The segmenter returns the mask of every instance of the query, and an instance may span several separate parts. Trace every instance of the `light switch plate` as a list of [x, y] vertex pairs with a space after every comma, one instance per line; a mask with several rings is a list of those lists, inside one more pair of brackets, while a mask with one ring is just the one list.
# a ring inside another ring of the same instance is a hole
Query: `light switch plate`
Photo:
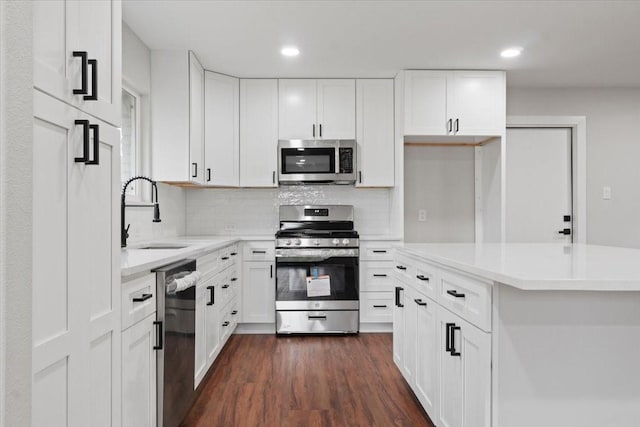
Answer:
[[610, 200], [611, 198], [611, 187], [609, 186], [604, 186], [603, 189], [603, 194], [602, 196], [604, 200]]
[[426, 222], [426, 210], [422, 209], [421, 209], [419, 210], [418, 211], [418, 221], [421, 222]]

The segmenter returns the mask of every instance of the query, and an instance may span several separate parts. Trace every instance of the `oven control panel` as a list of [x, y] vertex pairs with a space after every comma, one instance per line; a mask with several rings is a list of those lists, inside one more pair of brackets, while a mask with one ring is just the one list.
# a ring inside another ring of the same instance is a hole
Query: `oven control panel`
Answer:
[[299, 248], [328, 247], [330, 248], [335, 247], [358, 248], [359, 244], [359, 238], [283, 238], [278, 238], [276, 241], [276, 247], [283, 248], [291, 247], [294, 248], [298, 247]]
[[276, 248], [275, 255], [276, 259], [281, 258], [286, 258], [290, 259], [297, 258], [301, 260], [308, 259], [309, 257], [313, 258], [324, 259], [335, 257], [347, 257], [351, 258], [355, 257], [359, 257], [359, 249], [355, 248], [334, 249], [332, 248], [316, 248], [318, 249], [310, 248]]

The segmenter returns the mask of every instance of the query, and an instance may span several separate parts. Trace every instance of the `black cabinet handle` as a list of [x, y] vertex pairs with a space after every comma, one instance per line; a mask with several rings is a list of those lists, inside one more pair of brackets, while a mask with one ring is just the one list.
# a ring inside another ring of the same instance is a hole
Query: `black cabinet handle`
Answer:
[[275, 184], [276, 182], [276, 171], [272, 171], [272, 183]]
[[451, 349], [451, 328], [456, 325], [453, 323], [446, 323], [446, 344], [445, 351], [450, 353]]
[[192, 177], [192, 178], [196, 178], [198, 174], [197, 171], [197, 163], [195, 162], [193, 162], [192, 165], [194, 167], [194, 171]]
[[455, 121], [455, 132], [457, 133], [459, 130], [459, 121], [458, 117]]
[[319, 127], [319, 137], [322, 138], [322, 124], [320, 124]]
[[374, 308], [387, 308], [387, 305], [373, 305]]
[[404, 305], [400, 303], [400, 291], [405, 290], [401, 287], [395, 287], [395, 305], [398, 307], [404, 307]]
[[211, 180], [211, 168], [207, 168], [207, 182], [210, 182]]
[[143, 294], [139, 297], [136, 297], [132, 298], [132, 301], [135, 302], [142, 302], [152, 298], [153, 296], [153, 294]]
[[233, 282], [237, 281], [237, 278], [235, 277], [231, 278], [230, 280]]
[[92, 68], [91, 79], [92, 79], [91, 86], [91, 95], [84, 95], [83, 99], [86, 100], [94, 101], [98, 100], [98, 64], [96, 59], [88, 59], [87, 62]]
[[87, 51], [73, 51], [72, 56], [81, 58], [81, 85], [80, 89], [73, 89], [72, 93], [76, 95], [86, 95], [87, 93], [88, 70], [87, 69]]
[[221, 286], [223, 287], [221, 288], [226, 289], [230, 287], [230, 285], [228, 284], [226, 284]]
[[387, 277], [387, 274], [373, 274], [373, 277]]
[[315, 124], [313, 124], [312, 127], [312, 135], [315, 139]]
[[271, 264], [270, 267], [270, 278], [273, 278], [273, 264]]
[[452, 119], [449, 119], [447, 123], [448, 131], [450, 134], [452, 131]]
[[407, 269], [407, 267], [401, 265], [397, 265], [396, 268], [399, 270], [403, 270], [403, 271]]
[[88, 120], [75, 120], [73, 124], [83, 126], [83, 157], [75, 157], [74, 161], [77, 163], [85, 163], [89, 160], [88, 156], [89, 154], [89, 150], [90, 128], [89, 130], [90, 125]]
[[227, 260], [230, 258], [227, 256], [223, 257], [220, 258], [223, 260]]
[[155, 321], [153, 322], [154, 326], [158, 326], [157, 331], [157, 340], [158, 344], [153, 347], [154, 350], [159, 350], [163, 349], [163, 322], [161, 321]]
[[570, 235], [571, 233], [571, 229], [569, 228], [565, 228], [565, 229], [558, 231], [558, 234], [566, 235]]
[[429, 277], [427, 277], [423, 275], [418, 275], [415, 277], [422, 281], [429, 281]]
[[237, 254], [237, 252], [233, 252], [229, 254], [232, 256], [236, 256]]
[[376, 253], [387, 253], [387, 250], [374, 250], [371, 252]]
[[455, 290], [447, 290], [446, 293], [456, 298], [465, 298], [465, 294], [463, 293], [459, 293]]
[[362, 181], [362, 171], [360, 171], [358, 172], [359, 178], [359, 182], [361, 185]]
[[215, 286], [207, 286], [207, 288], [210, 292], [210, 301], [205, 305], [211, 306], [215, 304]]
[[420, 299], [414, 299], [414, 302], [420, 306], [425, 306], [428, 304]]
[[450, 331], [450, 341], [451, 339], [450, 345], [450, 349], [449, 351], [451, 356], [460, 356], [461, 354], [460, 352], [456, 351], [455, 346], [455, 331], [461, 329], [461, 327], [454, 324], [451, 324]]
[[255, 254], [266, 254], [266, 251], [262, 250], [252, 250], [252, 253]]
[[87, 160], [84, 164], [91, 165], [99, 165], [99, 146], [100, 142], [99, 129], [99, 124], [90, 124], [89, 127], [92, 132], [93, 136], [93, 160]]
[[237, 315], [238, 311], [237, 310], [233, 310], [231, 313], [231, 315]]
[[322, 320], [326, 320], [327, 318], [327, 316], [325, 315], [320, 315], [316, 316], [312, 315], [308, 315], [308, 319], [311, 320], [315, 319]]
[[564, 215], [563, 218], [563, 222], [571, 222], [571, 215]]
[[231, 323], [228, 321], [226, 321], [222, 323], [222, 326], [225, 327], [229, 325]]

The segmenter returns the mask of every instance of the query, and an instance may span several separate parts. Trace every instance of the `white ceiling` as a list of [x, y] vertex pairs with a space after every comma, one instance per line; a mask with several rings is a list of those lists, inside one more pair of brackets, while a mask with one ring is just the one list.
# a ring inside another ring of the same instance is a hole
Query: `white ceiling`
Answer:
[[[206, 68], [240, 77], [392, 77], [401, 69], [507, 69], [510, 86], [597, 86], [640, 87], [640, 1], [212, 1], [168, 0], [162, 1], [126, 0], [122, 3], [124, 20], [151, 49], [192, 49]], [[500, 58], [499, 53], [503, 48], [516, 45], [525, 48], [522, 57], [510, 60]], [[297, 45], [302, 53], [296, 58], [283, 58], [278, 51], [287, 44]]]

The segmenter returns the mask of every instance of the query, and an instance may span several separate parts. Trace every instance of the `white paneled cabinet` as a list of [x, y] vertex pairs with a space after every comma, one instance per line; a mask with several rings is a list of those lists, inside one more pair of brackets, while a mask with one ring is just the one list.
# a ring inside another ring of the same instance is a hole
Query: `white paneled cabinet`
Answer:
[[203, 180], [206, 185], [225, 186], [239, 186], [239, 82], [237, 78], [208, 71], [204, 71], [204, 78], [204, 163]]
[[279, 139], [354, 139], [356, 135], [355, 124], [355, 79], [279, 79]]
[[32, 425], [118, 425], [120, 418], [120, 350], [121, 340], [119, 250], [116, 230], [119, 224], [118, 199], [120, 185], [119, 134], [117, 129], [39, 91], [34, 91], [33, 232], [33, 342], [32, 365], [33, 374]]
[[393, 79], [358, 79], [356, 83], [356, 89], [357, 159], [358, 176], [356, 186], [369, 187], [392, 187], [394, 183], [394, 85]]
[[274, 79], [240, 79], [240, 187], [277, 187], [277, 154], [278, 132], [278, 81]]
[[498, 136], [503, 134], [506, 126], [506, 82], [505, 73], [501, 71], [452, 71], [410, 70], [404, 72], [404, 135], [441, 136]]
[[205, 119], [204, 115], [205, 109], [204, 89], [205, 81], [205, 71], [193, 52], [189, 52], [189, 138], [188, 142], [189, 146], [189, 160], [191, 167], [191, 181], [201, 183], [205, 181], [204, 165], [205, 147]]
[[404, 358], [405, 323], [404, 314], [405, 314], [404, 307], [404, 294], [405, 286], [398, 284], [394, 289], [393, 325], [393, 359], [394, 361], [401, 371], [403, 371], [402, 365]]
[[275, 323], [275, 267], [274, 262], [269, 261], [244, 262], [243, 269], [243, 293], [242, 297], [243, 309], [243, 321], [247, 323]]
[[418, 293], [418, 301], [413, 301], [416, 306], [416, 350], [415, 383], [414, 391], [426, 412], [434, 419], [437, 419], [438, 409], [438, 382], [439, 378], [438, 363], [438, 334], [437, 311], [437, 304], [432, 300], [423, 295]]
[[119, 126], [121, 119], [121, 2], [117, 0], [109, 0], [98, 2], [88, 2], [68, 0], [33, 1], [34, 32], [33, 37], [34, 65], [34, 86], [58, 99], [75, 106], [81, 110], [115, 126]]

